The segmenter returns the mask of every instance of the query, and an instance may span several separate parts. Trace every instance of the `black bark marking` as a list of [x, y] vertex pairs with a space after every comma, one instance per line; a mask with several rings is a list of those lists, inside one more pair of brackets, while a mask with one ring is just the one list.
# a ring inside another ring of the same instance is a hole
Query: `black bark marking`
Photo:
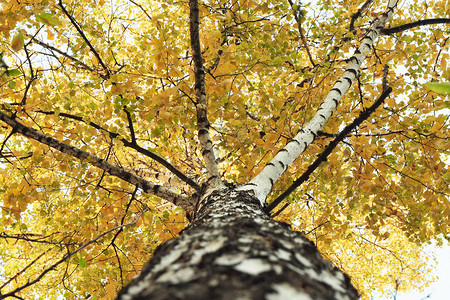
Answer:
[[349, 84], [350, 86], [352, 84], [352, 80], [348, 77], [343, 77], [343, 79], [345, 79]]
[[216, 179], [218, 177], [214, 175], [214, 176], [209, 177], [207, 180], [207, 182], [209, 182]]
[[340, 89], [336, 88], [332, 88], [331, 91], [333, 91], [333, 90], [337, 92], [341, 97], [342, 95], [342, 91], [341, 93]]
[[364, 45], [370, 49], [372, 46], [372, 44], [370, 43], [365, 43]]
[[[357, 70], [353, 69], [354, 68], [351, 68], [347, 69], [347, 71], [353, 73], [356, 78], [358, 74]], [[350, 81], [351, 83], [351, 80]]]
[[364, 39], [370, 39], [371, 43], [373, 43], [373, 40], [371, 36], [367, 35], [366, 35], [363, 40], [364, 43]]
[[300, 142], [298, 140], [294, 139], [289, 142], [291, 142], [295, 143], [299, 145], [300, 145]]

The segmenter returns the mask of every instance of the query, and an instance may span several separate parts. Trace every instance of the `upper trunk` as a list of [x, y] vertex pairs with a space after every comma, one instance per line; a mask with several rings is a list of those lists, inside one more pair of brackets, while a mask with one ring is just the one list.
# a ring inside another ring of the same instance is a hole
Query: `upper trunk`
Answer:
[[160, 245], [139, 276], [120, 292], [119, 299], [298, 299], [357, 299], [358, 295], [347, 276], [322, 258], [314, 244], [297, 232], [291, 230], [288, 225], [271, 220], [262, 210], [258, 200], [247, 192], [230, 189], [223, 189], [208, 196], [189, 227], [182, 232], [180, 238], [172, 239]]

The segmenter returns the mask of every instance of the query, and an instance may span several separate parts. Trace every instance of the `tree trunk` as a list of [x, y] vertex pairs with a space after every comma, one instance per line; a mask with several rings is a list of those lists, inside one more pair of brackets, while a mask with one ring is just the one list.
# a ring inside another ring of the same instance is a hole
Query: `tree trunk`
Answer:
[[315, 245], [298, 232], [292, 231], [288, 225], [271, 220], [263, 211], [258, 200], [247, 192], [230, 189], [225, 189], [214, 192], [204, 200], [203, 204], [190, 224], [181, 234], [179, 238], [170, 240], [160, 245], [139, 276], [120, 292], [118, 299], [124, 300], [135, 299], [288, 299], [358, 299], [358, 293], [351, 284], [348, 276], [322, 258]]

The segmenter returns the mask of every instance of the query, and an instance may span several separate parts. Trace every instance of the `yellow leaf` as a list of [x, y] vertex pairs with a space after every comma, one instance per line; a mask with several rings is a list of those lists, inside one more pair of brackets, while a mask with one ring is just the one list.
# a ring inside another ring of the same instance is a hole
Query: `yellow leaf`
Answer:
[[51, 30], [48, 30], [46, 31], [47, 35], [47, 39], [52, 40], [53, 40], [55, 35], [54, 34]]
[[162, 119], [167, 120], [171, 118], [171, 113], [170, 113], [166, 111], [163, 111], [159, 113], [159, 114]]
[[10, 45], [13, 51], [14, 50], [16, 52], [20, 51], [23, 47], [24, 46], [24, 42], [23, 35], [19, 32], [18, 34], [14, 36], [12, 40]]

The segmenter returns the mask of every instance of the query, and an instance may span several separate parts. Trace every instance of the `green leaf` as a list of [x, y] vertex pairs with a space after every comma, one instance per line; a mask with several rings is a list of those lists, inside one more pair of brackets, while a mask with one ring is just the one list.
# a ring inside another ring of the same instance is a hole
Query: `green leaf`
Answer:
[[21, 72], [20, 71], [16, 69], [11, 69], [13, 70], [8, 70], [7, 73], [8, 76], [17, 76], [21, 75]]
[[8, 83], [8, 87], [11, 89], [14, 89], [16, 86], [16, 81], [11, 81]]
[[87, 264], [84, 258], [80, 258], [79, 260], [79, 264], [80, 268], [85, 268]]
[[450, 82], [439, 83], [435, 82], [431, 82], [426, 84], [427, 88], [428, 88], [433, 91], [440, 94], [450, 94]]
[[37, 16], [38, 20], [47, 25], [52, 26], [59, 26], [63, 24], [55, 17], [50, 13], [41, 13], [41, 14]]

